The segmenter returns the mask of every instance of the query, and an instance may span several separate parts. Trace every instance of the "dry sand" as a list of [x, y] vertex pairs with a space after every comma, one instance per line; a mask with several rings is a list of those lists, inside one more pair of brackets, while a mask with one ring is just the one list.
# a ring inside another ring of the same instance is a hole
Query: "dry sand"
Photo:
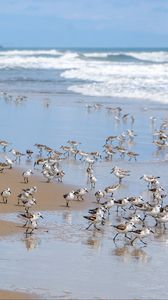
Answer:
[[1, 290], [0, 293], [0, 299], [12, 299], [10, 300], [17, 299], [15, 300], [20, 299], [25, 299], [25, 300], [29, 299], [33, 299], [37, 298], [35, 299], [39, 298], [35, 295], [28, 294], [19, 292], [14, 292], [3, 290]]
[[[37, 186], [37, 191], [34, 195], [38, 203], [31, 208], [30, 211], [60, 210], [64, 209], [71, 210], [82, 210], [86, 208], [93, 199], [93, 197], [89, 192], [85, 196], [85, 201], [79, 201], [75, 200], [70, 203], [70, 208], [66, 207], [65, 199], [62, 196], [70, 191], [79, 188], [70, 185], [66, 185], [62, 183], [57, 183], [53, 182], [47, 183], [42, 177], [38, 177], [34, 175], [31, 177], [29, 183], [27, 184], [23, 182], [22, 174], [22, 170], [14, 168], [12, 169], [6, 169], [3, 174], [0, 174], [0, 193], [4, 189], [10, 187], [11, 191], [11, 195], [8, 199], [7, 204], [3, 203], [1, 198], [0, 201], [0, 213], [7, 213], [24, 212], [24, 209], [22, 205], [17, 205], [17, 195], [24, 189], [28, 188], [32, 186]], [[15, 233], [19, 230], [20, 226], [19, 225], [15, 227], [9, 222], [4, 221], [0, 221], [0, 235], [7, 235]]]

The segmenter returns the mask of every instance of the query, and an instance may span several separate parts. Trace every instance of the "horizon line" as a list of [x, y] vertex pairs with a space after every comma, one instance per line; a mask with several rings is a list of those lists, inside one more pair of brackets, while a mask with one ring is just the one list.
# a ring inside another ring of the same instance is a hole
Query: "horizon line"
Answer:
[[0, 49], [99, 49], [103, 50], [104, 49], [149, 49], [168, 49], [168, 46], [102, 46], [104, 47], [98, 46], [6, 46], [0, 45]]

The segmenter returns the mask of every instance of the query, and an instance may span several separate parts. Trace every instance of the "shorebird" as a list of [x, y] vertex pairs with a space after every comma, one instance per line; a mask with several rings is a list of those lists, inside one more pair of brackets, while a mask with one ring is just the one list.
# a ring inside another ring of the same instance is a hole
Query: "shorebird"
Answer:
[[74, 196], [75, 191], [73, 190], [68, 193], [63, 195], [63, 197], [66, 201], [66, 207], [69, 207], [69, 202], [75, 199], [75, 194]]
[[95, 159], [90, 158], [88, 155], [88, 153], [85, 159], [85, 163], [86, 161], [88, 163], [88, 167], [92, 167], [95, 162]]
[[118, 138], [117, 139], [119, 142], [119, 147], [122, 147], [125, 142], [126, 138], [126, 136], [124, 132], [120, 135], [116, 137]]
[[25, 209], [26, 214], [27, 213], [31, 207], [32, 206], [37, 203], [35, 198], [32, 197], [30, 200], [30, 198], [26, 199], [23, 199], [21, 200]]
[[114, 200], [114, 204], [118, 205], [117, 206], [117, 213], [120, 206], [124, 211], [126, 211], [124, 207], [125, 206], [129, 203], [128, 198], [129, 197], [124, 197], [126, 198], [117, 199], [119, 200]]
[[[87, 158], [91, 160], [90, 158], [88, 158], [89, 153], [86, 152], [81, 150], [80, 151], [79, 149], [77, 154], [80, 155], [80, 159], [79, 157], [80, 160], [84, 159], [87, 160]], [[92, 160], [92, 161], [93, 161], [94, 160]]]
[[141, 222], [143, 222], [143, 221], [139, 214], [135, 214], [134, 212], [134, 214], [128, 217], [124, 217], [124, 219], [126, 219], [128, 221], [134, 223], [132, 224], [137, 224]]
[[101, 199], [105, 197], [106, 193], [107, 192], [99, 190], [95, 192], [96, 202], [99, 203]]
[[106, 139], [106, 145], [108, 142], [112, 143], [115, 139], [116, 141], [117, 136], [116, 135], [114, 136], [108, 136]]
[[69, 140], [66, 142], [72, 146], [72, 148], [76, 149], [79, 144], [82, 144], [80, 142], [72, 140]]
[[7, 203], [8, 199], [11, 195], [11, 190], [8, 186], [8, 188], [3, 190], [1, 193], [2, 199], [4, 203]]
[[115, 156], [116, 152], [116, 151], [113, 150], [113, 149], [106, 146], [104, 152], [108, 155], [106, 155], [105, 159], [110, 160], [112, 160], [114, 154]]
[[101, 206], [91, 209], [88, 210], [89, 214], [94, 215], [97, 213], [100, 214], [102, 214], [104, 218], [104, 214], [106, 213], [106, 208], [101, 205]]
[[136, 236], [135, 237], [131, 242], [131, 244], [132, 246], [134, 242], [137, 238], [140, 239], [141, 242], [146, 245], [146, 244], [148, 244], [141, 239], [147, 236], [151, 233], [155, 234], [154, 233], [151, 228], [143, 227], [145, 228], [134, 230], [132, 230], [131, 233], [132, 233]]
[[[42, 165], [42, 169], [50, 172], [51, 170], [52, 172], [52, 168], [51, 165], [48, 161], [46, 162]], [[57, 168], [57, 170], [58, 170], [58, 169]]]
[[4, 162], [0, 162], [0, 166], [1, 172], [1, 174], [4, 170], [5, 169], [10, 166], [8, 164]]
[[111, 194], [111, 198], [113, 195], [115, 190], [116, 191], [120, 186], [120, 184], [116, 184], [109, 186], [104, 189], [104, 190], [106, 194]]
[[150, 185], [152, 185], [154, 182], [155, 184], [158, 178], [159, 180], [160, 176], [148, 175], [145, 174], [139, 178], [142, 179], [148, 183], [148, 187], [149, 189]]
[[116, 145], [115, 150], [116, 150], [120, 153], [120, 157], [123, 158], [125, 157], [126, 152], [126, 148], [119, 146], [121, 147], [117, 146]]
[[32, 199], [33, 198], [33, 194], [38, 191], [37, 190], [36, 186], [32, 186], [34, 187], [31, 187], [27, 189], [23, 189], [21, 193], [17, 195], [18, 202], [17, 205], [19, 205], [21, 200], [22, 204], [24, 201], [24, 204], [27, 200], [28, 202], [28, 199]]
[[168, 147], [168, 142], [164, 140], [157, 140], [153, 142], [158, 148], [158, 150], [165, 149], [163, 148]]
[[36, 186], [32, 186], [32, 187], [25, 189], [23, 189], [24, 194], [25, 193], [29, 193], [27, 194], [32, 196], [36, 191], [37, 193], [37, 187]]
[[47, 180], [47, 184], [48, 183], [53, 179], [54, 179], [54, 178], [56, 174], [52, 172], [45, 170], [44, 170], [41, 172], [43, 175]]
[[26, 171], [22, 173], [23, 179], [24, 177], [24, 182], [27, 183], [28, 183], [29, 179], [29, 176], [30, 178], [31, 174], [33, 174], [33, 173], [31, 169], [30, 169], [26, 170]]
[[120, 184], [123, 178], [127, 176], [130, 176], [130, 171], [129, 170], [125, 170], [117, 167], [116, 165], [114, 168], [113, 166], [111, 173], [115, 173], [114, 174], [118, 179], [119, 177], [119, 184]]
[[26, 151], [27, 158], [28, 160], [32, 159], [32, 156], [34, 152], [32, 150], [28, 149]]
[[92, 175], [93, 175], [94, 172], [92, 167], [90, 166], [89, 165], [86, 171], [88, 176], [88, 178]]
[[29, 197], [29, 194], [24, 195], [26, 194], [25, 193], [21, 193], [17, 195], [17, 202], [18, 200], [17, 205], [21, 205], [20, 204], [21, 201], [22, 203], [28, 201]]
[[81, 189], [77, 189], [74, 193], [74, 194], [77, 198], [77, 200], [84, 200], [83, 196], [87, 193], [88, 193], [88, 192], [87, 188], [79, 188]]
[[36, 165], [44, 165], [47, 161], [48, 163], [48, 158], [41, 158], [37, 159], [34, 163], [34, 169]]
[[32, 234], [33, 232], [37, 227], [37, 221], [35, 220], [31, 220], [31, 218], [28, 222], [26, 232], [25, 231], [27, 237], [27, 234]]
[[129, 200], [130, 205], [129, 209], [133, 208], [134, 205], [142, 204], [144, 201], [142, 196], [131, 196], [133, 197], [128, 197], [128, 202]]
[[20, 217], [27, 222], [22, 226], [25, 227], [26, 227], [27, 223], [28, 225], [29, 220], [33, 221], [34, 220], [38, 220], [39, 218], [43, 218], [42, 214], [39, 212], [32, 213], [28, 212], [27, 213], [23, 213], [19, 214], [19, 218]]
[[137, 156], [138, 158], [139, 154], [131, 151], [128, 151], [127, 154], [129, 158], [129, 160], [130, 162], [133, 157], [136, 162], [137, 160]]
[[91, 158], [92, 156], [94, 161], [99, 159], [98, 158], [102, 159], [101, 158], [101, 154], [97, 151], [93, 152], [90, 152], [89, 155], [91, 155]]
[[166, 211], [160, 213], [156, 216], [155, 217], [156, 224], [154, 225], [156, 226], [159, 224], [157, 223], [162, 224], [164, 225], [164, 229], [166, 229], [166, 224], [168, 221], [168, 212]]
[[20, 163], [21, 157], [21, 156], [25, 156], [25, 154], [20, 152], [19, 151], [14, 149], [10, 149], [9, 152], [11, 152], [15, 157], [15, 161], [19, 160]]
[[135, 227], [134, 223], [132, 222], [128, 222], [124, 224], [122, 224], [122, 223], [118, 225], [112, 225], [110, 226], [114, 227], [117, 232], [118, 233], [114, 236], [113, 241], [115, 242], [116, 237], [120, 234], [124, 234], [126, 238], [130, 239], [127, 235], [127, 233], [132, 231], [133, 227]]
[[135, 132], [133, 130], [127, 129], [127, 133], [129, 138], [129, 141], [132, 142], [133, 141], [135, 136], [137, 136], [137, 134], [135, 134]]
[[134, 203], [133, 205], [135, 213], [136, 213], [137, 210], [143, 211], [144, 213], [148, 210], [149, 206], [150, 206], [148, 202], [146, 203]]
[[91, 189], [95, 188], [96, 182], [97, 182], [97, 178], [95, 176], [91, 175], [90, 174], [89, 181], [90, 179]]
[[47, 156], [51, 156], [52, 154], [52, 152], [53, 154], [55, 150], [54, 149], [50, 147], [45, 145], [44, 149], [47, 153]]
[[147, 215], [154, 217], [154, 218], [157, 217], [157, 216], [161, 211], [162, 206], [159, 204], [157, 204], [153, 206], [149, 204], [149, 205], [146, 211], [145, 212], [144, 221]]
[[41, 144], [36, 143], [35, 145], [34, 143], [35, 148], [36, 146], [39, 151], [39, 154], [42, 155], [43, 148], [44, 150], [46, 146], [47, 145]]
[[4, 147], [3, 148], [4, 153], [5, 152], [7, 147], [12, 143], [8, 143], [10, 142], [4, 140], [0, 140], [0, 146]]
[[114, 203], [114, 198], [113, 200], [112, 198], [100, 204], [107, 210], [109, 216], [110, 214], [110, 209], [113, 207]]
[[91, 225], [95, 225], [94, 226], [97, 230], [101, 230], [98, 228], [97, 228], [96, 224], [102, 223], [104, 216], [104, 212], [101, 207], [97, 209], [96, 213], [88, 216], [82, 216], [89, 221], [90, 221], [90, 223], [88, 227], [85, 229], [89, 229]]
[[62, 149], [64, 151], [63, 155], [65, 156], [67, 154], [69, 156], [72, 148], [69, 146], [63, 146], [63, 145], [59, 148]]
[[57, 178], [58, 182], [62, 182], [63, 180], [64, 175], [65, 177], [65, 172], [62, 170], [59, 171], [59, 170], [55, 173], [54, 171], [55, 175], [54, 173], [54, 178]]
[[14, 161], [9, 158], [10, 157], [5, 156], [5, 161], [9, 166], [9, 167], [11, 170], [14, 162]]

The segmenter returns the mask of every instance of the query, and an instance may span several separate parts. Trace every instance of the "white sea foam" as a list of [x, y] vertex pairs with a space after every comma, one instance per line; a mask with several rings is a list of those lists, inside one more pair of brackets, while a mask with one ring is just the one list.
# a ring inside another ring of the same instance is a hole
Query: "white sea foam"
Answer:
[[[43, 56], [44, 53], [39, 55], [36, 52], [36, 56], [34, 53], [34, 56], [30, 54], [31, 52], [32, 51], [28, 51], [29, 55], [25, 53], [25, 54], [21, 53], [21, 55], [18, 53], [14, 55], [12, 55], [8, 53], [4, 56], [0, 56], [0, 69], [11, 68], [18, 68], [37, 69], [35, 68], [44, 69], [50, 68], [53, 69], [65, 69], [69, 68], [78, 67], [80, 62], [78, 54], [76, 53], [67, 52], [63, 54], [58, 57], [53, 57], [53, 55], [47, 56]], [[84, 60], [82, 64], [85, 64]]]
[[113, 53], [111, 52], [102, 52], [104, 53], [98, 52], [92, 52], [90, 53], [84, 53], [84, 56], [87, 57], [96, 57], [94, 58], [99, 57], [101, 58], [102, 56], [104, 58], [105, 57], [109, 57], [107, 56]]
[[151, 52], [127, 52], [127, 55], [129, 55], [141, 60], [153, 62], [160, 63], [168, 63], [168, 52], [161, 51], [157, 52], [153, 52], [155, 51]]
[[64, 52], [58, 50], [52, 49], [48, 50], [12, 50], [0, 51], [0, 56], [24, 56], [41, 55], [60, 55]]
[[123, 97], [131, 98], [148, 99], [165, 103], [168, 103], [168, 64], [154, 64], [148, 65], [142, 64], [137, 66], [137, 64], [132, 64], [128, 66], [127, 64], [110, 64], [102, 66], [102, 64], [94, 64], [92, 63], [86, 67], [82, 68], [67, 70], [62, 73], [62, 76], [66, 78], [86, 80], [90, 81], [90, 83], [70, 86], [69, 90], [86, 95], [95, 96]]
[[107, 51], [101, 52], [97, 51], [93, 52], [61, 51], [52, 49], [50, 50], [16, 50], [0, 51], [0, 69], [18, 68], [31, 69], [57, 69], [62, 70], [61, 76], [66, 79], [71, 79], [84, 81], [77, 85], [75, 83], [71, 86], [69, 86], [69, 90], [86, 95], [97, 96], [122, 97], [149, 99], [166, 103], [168, 103], [168, 52], [164, 51], [126, 51], [128, 52], [120, 51]]

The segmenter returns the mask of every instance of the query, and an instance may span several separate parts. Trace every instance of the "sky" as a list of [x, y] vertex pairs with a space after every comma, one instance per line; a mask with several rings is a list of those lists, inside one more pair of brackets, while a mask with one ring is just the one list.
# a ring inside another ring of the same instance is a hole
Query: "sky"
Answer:
[[107, 47], [168, 47], [168, 0], [0, 0], [0, 45], [7, 47], [54, 47], [58, 48], [69, 47], [98, 47], [102, 48]]

